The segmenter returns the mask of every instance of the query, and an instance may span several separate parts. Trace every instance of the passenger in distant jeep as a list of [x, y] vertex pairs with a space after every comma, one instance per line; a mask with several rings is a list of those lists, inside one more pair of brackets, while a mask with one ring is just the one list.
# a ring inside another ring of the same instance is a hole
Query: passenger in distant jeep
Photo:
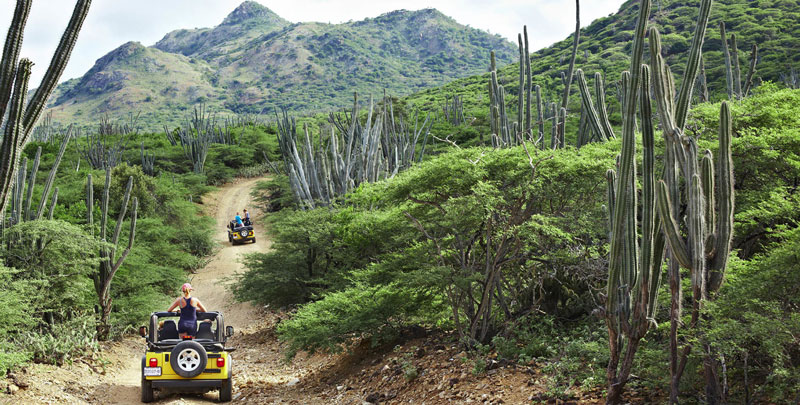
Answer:
[[166, 312], [170, 312], [175, 308], [180, 307], [180, 318], [178, 324], [178, 333], [181, 335], [195, 336], [197, 329], [197, 317], [196, 313], [198, 309], [202, 312], [206, 312], [205, 308], [197, 298], [191, 296], [192, 287], [189, 283], [185, 283], [182, 287], [183, 296], [176, 299]]
[[245, 209], [243, 210], [244, 214], [244, 225], [248, 226], [252, 225], [252, 224], [249, 212]]

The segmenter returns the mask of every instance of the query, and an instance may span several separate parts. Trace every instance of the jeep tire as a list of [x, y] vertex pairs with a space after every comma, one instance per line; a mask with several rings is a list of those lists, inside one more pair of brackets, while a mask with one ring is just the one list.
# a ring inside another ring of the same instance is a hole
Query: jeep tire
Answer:
[[192, 378], [197, 376], [204, 372], [207, 364], [207, 354], [203, 346], [196, 342], [192, 341], [184, 341], [177, 344], [170, 354], [170, 364], [174, 372], [180, 376], [186, 378]]
[[154, 399], [154, 393], [151, 382], [142, 377], [141, 386], [141, 402], [146, 403], [151, 403]]
[[222, 385], [219, 390], [219, 402], [227, 402], [231, 401], [232, 397], [232, 387], [233, 383], [232, 378], [232, 371], [233, 363], [232, 359], [228, 356], [228, 374], [227, 379], [222, 380]]

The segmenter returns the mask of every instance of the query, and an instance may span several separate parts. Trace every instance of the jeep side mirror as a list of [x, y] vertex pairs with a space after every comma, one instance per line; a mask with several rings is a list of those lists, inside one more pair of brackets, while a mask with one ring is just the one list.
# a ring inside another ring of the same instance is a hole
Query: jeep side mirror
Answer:
[[139, 333], [141, 337], [147, 337], [147, 327], [145, 326], [141, 326], [139, 329]]
[[225, 335], [226, 337], [230, 337], [233, 336], [234, 332], [234, 330], [233, 326], [227, 326]]

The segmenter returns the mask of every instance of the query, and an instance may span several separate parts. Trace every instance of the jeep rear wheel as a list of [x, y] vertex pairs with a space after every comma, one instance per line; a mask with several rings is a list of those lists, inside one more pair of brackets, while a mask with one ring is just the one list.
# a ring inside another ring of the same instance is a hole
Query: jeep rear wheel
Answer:
[[232, 397], [232, 387], [233, 383], [232, 378], [232, 373], [233, 361], [229, 356], [228, 361], [228, 378], [222, 381], [222, 385], [219, 391], [219, 402], [227, 402], [231, 401]]
[[148, 403], [154, 401], [154, 394], [151, 382], [142, 377], [141, 388], [141, 402]]
[[170, 364], [173, 370], [180, 376], [186, 378], [192, 378], [197, 376], [205, 370], [207, 362], [207, 354], [204, 348], [199, 344], [193, 341], [184, 341], [177, 344], [171, 352], [170, 359]]

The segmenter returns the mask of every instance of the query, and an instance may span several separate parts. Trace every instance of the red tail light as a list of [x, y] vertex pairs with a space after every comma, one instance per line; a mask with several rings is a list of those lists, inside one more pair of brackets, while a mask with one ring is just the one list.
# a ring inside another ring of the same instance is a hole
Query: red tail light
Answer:
[[217, 367], [221, 368], [225, 366], [225, 359], [222, 357], [218, 357], [216, 361], [217, 365]]
[[150, 358], [149, 361], [149, 367], [157, 367], [158, 365], [158, 359], [156, 358]]

